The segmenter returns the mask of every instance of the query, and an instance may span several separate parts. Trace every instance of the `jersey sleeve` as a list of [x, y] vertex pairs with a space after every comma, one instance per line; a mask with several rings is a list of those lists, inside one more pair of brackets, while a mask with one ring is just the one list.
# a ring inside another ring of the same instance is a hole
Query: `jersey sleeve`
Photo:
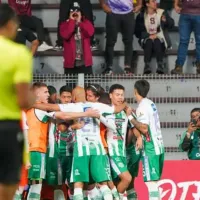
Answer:
[[101, 103], [93, 103], [92, 106], [92, 108], [97, 110], [101, 113], [104, 113], [113, 114], [115, 110], [114, 107], [115, 106], [111, 106]]
[[141, 122], [141, 123], [149, 125], [150, 123], [149, 114], [148, 116], [148, 111], [143, 107], [138, 107], [138, 109], [136, 111], [137, 121]]
[[18, 56], [15, 61], [15, 69], [13, 79], [15, 80], [13, 80], [15, 84], [20, 83], [30, 83], [32, 79], [32, 67], [33, 61], [31, 53], [26, 48], [21, 46], [19, 49]]
[[39, 121], [44, 122], [42, 123], [47, 123], [50, 117], [50, 114], [45, 111], [39, 110], [40, 109], [35, 109], [35, 114]]
[[60, 111], [65, 112], [83, 112], [83, 108], [82, 110], [79, 104], [72, 103], [68, 103], [70, 104], [58, 104], [58, 105], [60, 109]]

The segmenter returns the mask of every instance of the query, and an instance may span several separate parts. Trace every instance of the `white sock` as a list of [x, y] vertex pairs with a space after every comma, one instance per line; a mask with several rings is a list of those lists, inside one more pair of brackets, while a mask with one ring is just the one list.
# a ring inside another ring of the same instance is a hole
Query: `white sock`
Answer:
[[33, 184], [32, 186], [31, 184], [28, 195], [27, 200], [40, 200], [41, 192], [42, 184]]
[[98, 188], [94, 187], [92, 190], [88, 190], [88, 197], [92, 200], [102, 200], [102, 195]]
[[137, 200], [137, 193], [136, 192], [133, 188], [127, 191], [127, 196], [128, 200]]
[[100, 186], [100, 190], [103, 196], [103, 199], [106, 200], [113, 200], [112, 192], [111, 191], [107, 185], [102, 185], [104, 186]]
[[83, 200], [84, 199], [83, 195], [83, 191], [82, 188], [74, 188], [74, 196], [73, 200]]
[[124, 193], [119, 193], [120, 200], [123, 200], [124, 196]]
[[65, 200], [65, 197], [63, 191], [59, 189], [55, 190], [54, 191], [54, 200]]
[[148, 189], [149, 196], [149, 200], [160, 200], [160, 196], [159, 189], [157, 183], [158, 182], [146, 182], [145, 184], [147, 185]]
[[114, 187], [111, 191], [114, 198], [114, 200], [120, 200], [120, 197], [116, 187]]

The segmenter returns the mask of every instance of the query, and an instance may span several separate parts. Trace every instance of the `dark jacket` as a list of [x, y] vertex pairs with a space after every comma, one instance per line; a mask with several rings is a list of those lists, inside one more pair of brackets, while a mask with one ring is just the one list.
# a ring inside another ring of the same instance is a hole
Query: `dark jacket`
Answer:
[[184, 132], [181, 138], [180, 145], [179, 143], [179, 148], [183, 151], [187, 151], [188, 153], [188, 158], [191, 160], [200, 160], [200, 130], [197, 129], [197, 130], [192, 133], [191, 134], [189, 139], [186, 134], [188, 133], [186, 132]]
[[[75, 20], [70, 19], [65, 22], [61, 23], [60, 28], [60, 34], [61, 36], [64, 40], [64, 67], [67, 68], [74, 68], [75, 61], [76, 55], [76, 45], [75, 36], [74, 38], [75, 32], [76, 24]], [[94, 33], [94, 27], [90, 21], [84, 18], [83, 18], [82, 22], [79, 23], [79, 24], [81, 35], [82, 44], [83, 52], [84, 65], [87, 67], [88, 66], [92, 66], [92, 54], [90, 44], [90, 40], [92, 36]]]
[[[165, 47], [167, 48], [171, 48], [171, 41], [168, 33], [168, 29], [169, 29], [173, 28], [174, 24], [174, 20], [171, 18], [167, 12], [161, 9], [157, 9], [157, 12], [160, 16], [160, 25], [157, 30], [158, 33], [161, 32], [163, 33], [165, 42]], [[146, 12], [144, 11], [140, 13], [139, 13], [136, 18], [136, 22], [135, 33], [136, 37], [139, 39], [139, 43], [142, 47], [143, 45], [143, 41], [148, 38], [149, 38], [150, 34], [149, 34], [145, 25], [145, 20]], [[165, 16], [166, 18], [166, 22], [163, 22], [161, 19], [162, 16]]]

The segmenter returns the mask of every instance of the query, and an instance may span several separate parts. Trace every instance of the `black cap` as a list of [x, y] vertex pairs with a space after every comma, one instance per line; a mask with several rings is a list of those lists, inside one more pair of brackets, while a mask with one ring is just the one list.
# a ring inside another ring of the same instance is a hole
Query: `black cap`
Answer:
[[74, 2], [71, 7], [70, 10], [70, 12], [77, 12], [81, 11], [80, 6], [78, 2]]

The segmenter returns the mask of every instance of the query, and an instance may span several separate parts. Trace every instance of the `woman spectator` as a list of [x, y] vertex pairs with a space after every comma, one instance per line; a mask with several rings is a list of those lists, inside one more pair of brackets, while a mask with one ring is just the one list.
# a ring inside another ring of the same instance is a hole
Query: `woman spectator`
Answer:
[[73, 5], [70, 10], [69, 19], [61, 24], [60, 27], [60, 32], [61, 36], [64, 40], [64, 62], [65, 74], [78, 74], [76, 73], [92, 74], [92, 53], [90, 47], [90, 40], [92, 36], [94, 33], [94, 27], [90, 21], [83, 16], [81, 11], [78, 2], [74, 2]]
[[138, 39], [139, 37], [139, 43], [144, 50], [144, 59], [145, 65], [144, 70], [144, 74], [150, 74], [151, 72], [150, 63], [152, 58], [153, 52], [155, 53], [158, 65], [157, 69], [157, 73], [159, 74], [163, 74], [164, 72], [163, 58], [166, 49], [171, 47], [171, 44], [167, 30], [175, 25], [174, 24], [174, 20], [162, 9], [157, 8], [157, 4], [156, 0], [144, 0], [144, 8], [142, 12], [137, 16], [136, 21], [136, 27], [135, 34]]

